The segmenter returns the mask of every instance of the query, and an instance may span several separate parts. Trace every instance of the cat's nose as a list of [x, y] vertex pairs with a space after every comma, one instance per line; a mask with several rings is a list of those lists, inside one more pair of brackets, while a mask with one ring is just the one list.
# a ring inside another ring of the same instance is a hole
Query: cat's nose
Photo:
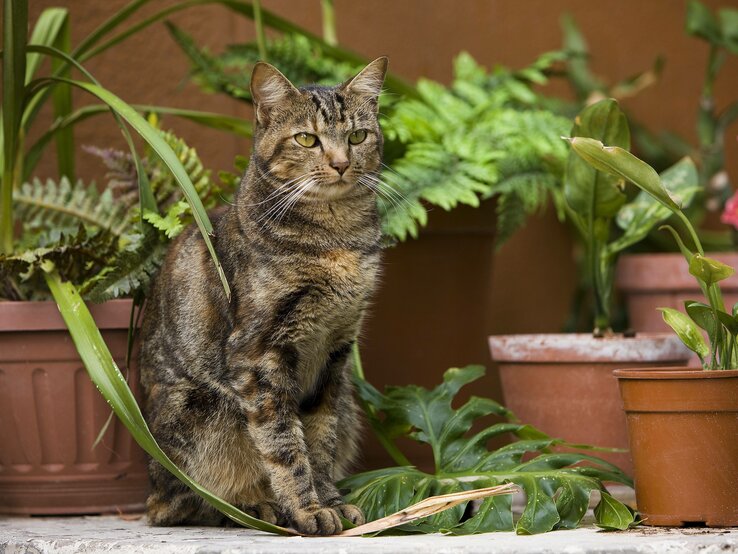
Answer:
[[350, 164], [349, 160], [345, 158], [335, 158], [330, 161], [330, 166], [338, 172], [342, 176], [348, 168]]

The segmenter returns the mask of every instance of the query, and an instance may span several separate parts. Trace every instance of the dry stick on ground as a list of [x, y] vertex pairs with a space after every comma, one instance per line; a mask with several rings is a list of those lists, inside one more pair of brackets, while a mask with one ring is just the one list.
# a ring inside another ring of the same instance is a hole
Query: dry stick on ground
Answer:
[[385, 530], [426, 517], [431, 516], [464, 502], [475, 500], [497, 495], [510, 494], [520, 491], [518, 487], [511, 483], [496, 486], [430, 497], [391, 515], [339, 533], [339, 536], [358, 536]]

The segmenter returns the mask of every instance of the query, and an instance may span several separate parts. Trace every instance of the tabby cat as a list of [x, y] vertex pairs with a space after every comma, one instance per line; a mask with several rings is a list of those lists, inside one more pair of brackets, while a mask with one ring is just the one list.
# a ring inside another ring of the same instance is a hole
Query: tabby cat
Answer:
[[[356, 506], [345, 504], [334, 483], [355, 457], [359, 425], [351, 378], [350, 354], [377, 281], [380, 253], [380, 231], [375, 194], [384, 141], [377, 121], [378, 101], [388, 61], [379, 57], [349, 81], [337, 86], [293, 86], [277, 69], [263, 62], [255, 65], [250, 85], [255, 109], [254, 150], [233, 204], [213, 215], [214, 245], [233, 292], [228, 302], [202, 238], [193, 226], [172, 244], [148, 300], [143, 324], [140, 363], [147, 421], [166, 454], [189, 475], [215, 494], [266, 521], [289, 525], [306, 534], [332, 534], [341, 530], [340, 515], [359, 525], [364, 517]], [[153, 525], [222, 524], [225, 518], [154, 461], [149, 465], [152, 490], [147, 502], [148, 519]]]

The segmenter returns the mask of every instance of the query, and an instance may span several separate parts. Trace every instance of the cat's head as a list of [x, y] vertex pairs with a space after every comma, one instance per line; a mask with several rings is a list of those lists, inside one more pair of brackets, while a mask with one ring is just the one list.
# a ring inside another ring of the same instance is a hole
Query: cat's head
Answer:
[[278, 181], [289, 184], [290, 188], [303, 187], [306, 199], [324, 200], [354, 195], [359, 187], [371, 186], [371, 176], [380, 171], [383, 140], [378, 121], [378, 101], [387, 68], [387, 57], [382, 57], [373, 61], [354, 77], [339, 85], [331, 87], [313, 85], [297, 88], [273, 66], [262, 62], [255, 64], [251, 80], [251, 89], [255, 110], [254, 146], [258, 171]]

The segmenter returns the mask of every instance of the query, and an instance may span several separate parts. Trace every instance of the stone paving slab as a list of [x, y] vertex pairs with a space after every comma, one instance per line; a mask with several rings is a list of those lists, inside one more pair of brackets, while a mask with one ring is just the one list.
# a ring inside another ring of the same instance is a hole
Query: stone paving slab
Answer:
[[209, 528], [195, 527], [163, 528], [149, 527], [143, 518], [132, 520], [127, 516], [92, 516], [41, 518], [0, 517], [0, 554], [20, 554], [57, 553], [61, 554], [109, 552], [118, 554], [139, 553], [186, 554], [262, 554], [285, 553], [313, 554], [336, 553], [410, 553], [427, 554], [434, 552], [449, 554], [503, 553], [520, 554], [577, 554], [581, 553], [666, 554], [696, 553], [711, 554], [738, 552], [738, 529], [706, 529], [702, 528], [668, 529], [642, 527], [625, 532], [604, 533], [591, 526], [569, 531], [560, 531], [534, 536], [517, 536], [513, 533], [494, 533], [461, 537], [434, 535], [366, 538], [329, 538], [277, 537], [259, 532], [237, 528]]

